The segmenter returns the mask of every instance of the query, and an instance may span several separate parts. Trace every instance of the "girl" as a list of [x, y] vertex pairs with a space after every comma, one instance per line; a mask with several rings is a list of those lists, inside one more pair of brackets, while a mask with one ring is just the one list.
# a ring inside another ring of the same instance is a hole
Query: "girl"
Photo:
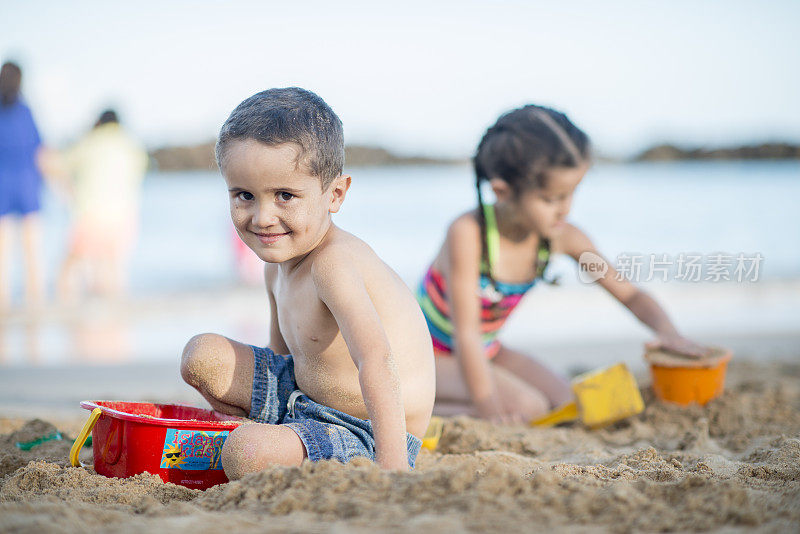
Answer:
[[[462, 413], [502, 422], [526, 422], [571, 399], [569, 383], [529, 357], [506, 347], [496, 338], [502, 325], [526, 292], [542, 277], [551, 254], [565, 253], [577, 261], [583, 252], [598, 253], [583, 231], [566, 222], [575, 190], [590, 166], [590, 139], [563, 114], [545, 107], [529, 105], [502, 115], [483, 137], [474, 158], [479, 207], [458, 217], [449, 227], [444, 244], [422, 281], [418, 297], [428, 322], [436, 355], [436, 411], [443, 415]], [[681, 336], [658, 304], [649, 296], [625, 280], [618, 281], [611, 265], [599, 284], [656, 333], [657, 341], [650, 345], [698, 357], [704, 350]], [[494, 205], [484, 203], [480, 188], [487, 181], [497, 199]]]

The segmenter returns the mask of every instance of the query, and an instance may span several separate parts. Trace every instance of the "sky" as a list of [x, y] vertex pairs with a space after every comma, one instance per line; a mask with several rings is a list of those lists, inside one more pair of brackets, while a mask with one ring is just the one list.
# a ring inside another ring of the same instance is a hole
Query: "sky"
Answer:
[[342, 118], [347, 142], [385, 146], [401, 154], [459, 157], [470, 156], [486, 128], [504, 111], [531, 102], [561, 109], [592, 138], [600, 153], [627, 156], [657, 142], [710, 146], [777, 140], [800, 141], [800, 1], [545, 2], [529, 1], [389, 2], [287, 2], [203, 1], [137, 2], [0, 0], [0, 60], [17, 60], [24, 70], [23, 90], [47, 143], [62, 147], [86, 131], [105, 107], [117, 107], [125, 124], [150, 147], [201, 142], [213, 139], [225, 118], [240, 101], [263, 88], [296, 85], [318, 92]]

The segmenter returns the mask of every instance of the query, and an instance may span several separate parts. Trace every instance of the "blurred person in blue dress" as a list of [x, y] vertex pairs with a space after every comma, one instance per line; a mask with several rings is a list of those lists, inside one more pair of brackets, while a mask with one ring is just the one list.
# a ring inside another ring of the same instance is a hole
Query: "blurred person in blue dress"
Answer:
[[44, 291], [41, 252], [40, 210], [43, 179], [36, 162], [43, 146], [31, 112], [20, 93], [22, 77], [21, 67], [12, 62], [5, 62], [0, 69], [0, 311], [11, 306], [11, 267], [12, 245], [15, 229], [19, 232], [25, 264], [25, 295], [27, 304], [32, 307], [41, 303]]

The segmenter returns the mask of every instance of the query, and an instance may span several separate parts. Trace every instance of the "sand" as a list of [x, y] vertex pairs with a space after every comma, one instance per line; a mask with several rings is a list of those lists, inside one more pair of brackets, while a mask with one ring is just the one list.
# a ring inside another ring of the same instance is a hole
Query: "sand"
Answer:
[[[26, 452], [15, 448], [14, 442], [56, 430], [49, 422], [0, 419], [0, 532], [163, 532], [187, 529], [198, 532], [367, 532], [552, 531], [650, 531], [701, 530], [786, 532], [800, 530], [800, 363], [756, 364], [734, 359], [730, 367], [726, 393], [706, 406], [682, 408], [657, 402], [647, 387], [642, 390], [648, 408], [640, 415], [595, 432], [574, 424], [550, 429], [495, 425], [467, 418], [447, 419], [439, 450], [421, 453], [415, 473], [387, 474], [368, 461], [306, 463], [298, 468], [275, 467], [202, 492], [164, 483], [147, 473], [126, 480], [108, 479], [85, 469], [66, 466], [70, 440], [49, 442]], [[71, 438], [79, 427], [79, 421], [55, 421], [58, 429]]]

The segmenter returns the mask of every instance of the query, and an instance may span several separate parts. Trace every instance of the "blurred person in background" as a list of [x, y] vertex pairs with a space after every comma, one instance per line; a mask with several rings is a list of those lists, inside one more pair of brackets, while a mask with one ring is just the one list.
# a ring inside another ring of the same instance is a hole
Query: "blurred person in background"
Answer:
[[102, 113], [91, 131], [63, 155], [63, 170], [68, 177], [67, 188], [70, 192], [73, 222], [70, 240], [57, 285], [58, 298], [68, 301], [76, 299], [85, 292], [108, 297], [121, 297], [127, 292], [128, 264], [138, 231], [139, 203], [141, 185], [149, 158], [141, 145], [124, 131], [114, 110], [109, 109]]
[[20, 94], [22, 75], [20, 67], [12, 62], [5, 62], [0, 69], [0, 310], [9, 308], [11, 299], [11, 286], [10, 266], [11, 242], [15, 224], [18, 220], [25, 261], [25, 294], [28, 305], [32, 307], [41, 303], [44, 291], [41, 254], [41, 235], [39, 215], [43, 180], [37, 164], [41, 146], [41, 140], [31, 112]]

